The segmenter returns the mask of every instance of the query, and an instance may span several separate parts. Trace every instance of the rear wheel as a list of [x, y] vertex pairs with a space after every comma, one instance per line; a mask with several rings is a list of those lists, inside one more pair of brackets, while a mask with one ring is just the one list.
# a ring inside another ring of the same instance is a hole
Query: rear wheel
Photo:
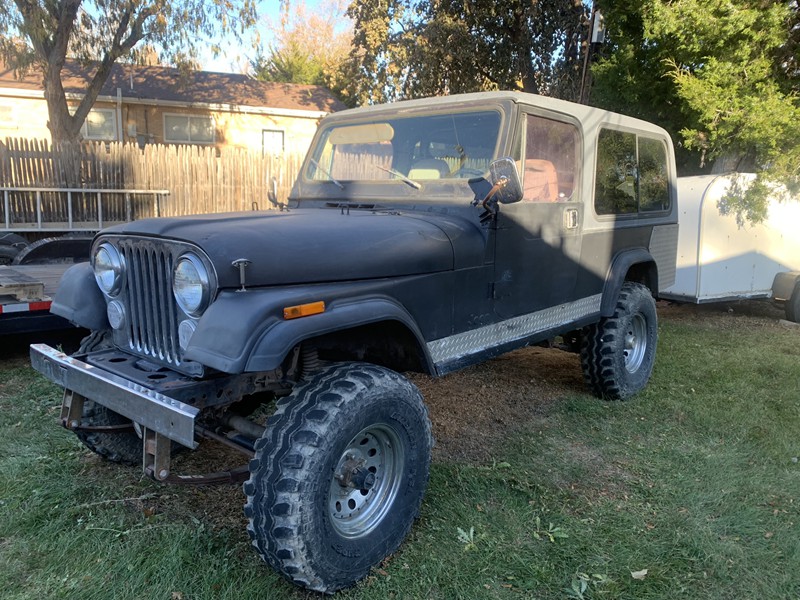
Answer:
[[302, 587], [329, 593], [354, 584], [401, 545], [417, 515], [428, 480], [432, 439], [427, 412], [418, 389], [401, 375], [381, 367], [365, 364], [342, 364], [321, 371], [279, 403], [276, 413], [267, 421], [267, 429], [257, 443], [249, 480], [244, 485], [248, 531], [259, 554], [286, 578]]
[[626, 282], [620, 292], [614, 314], [610, 317], [601, 319], [598, 323], [584, 328], [581, 347], [581, 362], [585, 380], [593, 394], [606, 399], [625, 399], [639, 392], [648, 382], [655, 360], [657, 340], [657, 316], [654, 299], [648, 287], [638, 283]]

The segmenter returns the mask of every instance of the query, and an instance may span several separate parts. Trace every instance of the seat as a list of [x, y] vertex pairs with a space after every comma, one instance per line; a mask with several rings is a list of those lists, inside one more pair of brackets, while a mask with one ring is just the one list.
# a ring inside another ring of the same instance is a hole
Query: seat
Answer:
[[559, 200], [558, 174], [552, 162], [540, 159], [526, 159], [525, 166], [523, 192], [523, 201], [532, 202], [555, 202]]
[[407, 176], [413, 180], [439, 179], [446, 176], [450, 173], [450, 168], [447, 162], [441, 159], [431, 158], [419, 160], [413, 164]]

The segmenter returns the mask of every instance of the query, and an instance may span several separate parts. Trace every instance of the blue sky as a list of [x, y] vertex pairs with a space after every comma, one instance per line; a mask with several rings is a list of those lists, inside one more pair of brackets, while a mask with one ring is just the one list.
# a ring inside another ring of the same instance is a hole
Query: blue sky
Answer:
[[[249, 64], [248, 59], [254, 57], [255, 53], [253, 46], [259, 35], [264, 48], [269, 45], [272, 34], [267, 26], [268, 22], [279, 23], [280, 17], [280, 0], [261, 0], [257, 3], [260, 25], [256, 30], [247, 34], [240, 45], [231, 35], [221, 42], [222, 53], [215, 58], [210, 50], [200, 55], [201, 69], [209, 71], [242, 73]], [[321, 0], [304, 0], [305, 7], [313, 10], [320, 5]], [[297, 6], [300, 2], [288, 0], [290, 13], [293, 5]]]

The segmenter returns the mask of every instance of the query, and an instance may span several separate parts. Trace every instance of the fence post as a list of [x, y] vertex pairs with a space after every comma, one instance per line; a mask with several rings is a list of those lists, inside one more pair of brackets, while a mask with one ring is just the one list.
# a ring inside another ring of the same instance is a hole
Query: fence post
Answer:
[[36, 194], [36, 208], [37, 228], [42, 230], [42, 206], [41, 191], [37, 189]]

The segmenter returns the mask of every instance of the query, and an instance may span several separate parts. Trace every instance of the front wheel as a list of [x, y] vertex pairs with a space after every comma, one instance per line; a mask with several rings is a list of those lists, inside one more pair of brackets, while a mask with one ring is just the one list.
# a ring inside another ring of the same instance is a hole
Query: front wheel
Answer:
[[592, 393], [599, 397], [614, 400], [623, 400], [641, 391], [649, 380], [655, 360], [658, 333], [655, 301], [648, 287], [638, 283], [626, 282], [622, 286], [614, 313], [611, 317], [601, 319], [598, 323], [585, 327], [582, 333], [581, 362], [585, 380]]
[[432, 442], [430, 422], [420, 392], [411, 382], [395, 372], [372, 364], [340, 364], [323, 370], [282, 400], [256, 445], [256, 454], [250, 465], [250, 478], [244, 485], [248, 531], [259, 554], [288, 580], [305, 588], [330, 593], [351, 585], [367, 575], [370, 569], [398, 549], [417, 516], [428, 480]]

